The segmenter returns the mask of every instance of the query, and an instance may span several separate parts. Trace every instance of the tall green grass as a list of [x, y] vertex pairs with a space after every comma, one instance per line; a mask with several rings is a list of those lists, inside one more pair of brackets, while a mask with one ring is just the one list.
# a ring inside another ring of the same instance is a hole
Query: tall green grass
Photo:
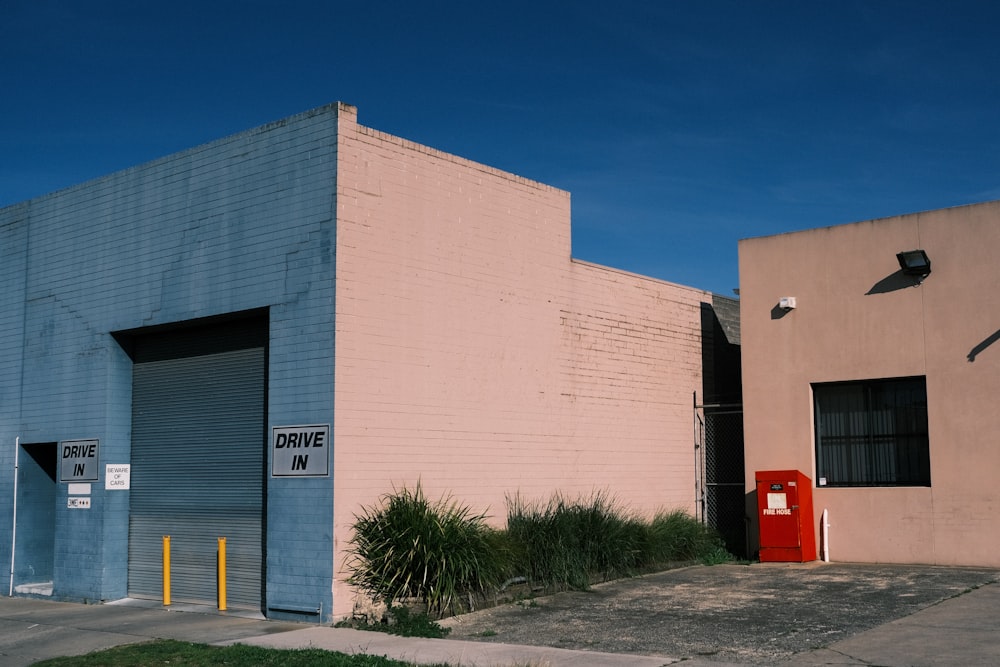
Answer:
[[643, 561], [644, 529], [642, 522], [620, 506], [607, 493], [597, 492], [588, 499], [570, 500], [558, 493], [544, 503], [526, 501], [519, 496], [507, 497], [508, 511], [506, 537], [512, 544], [511, 552], [518, 556], [514, 567], [535, 584], [550, 588], [568, 587], [586, 589], [594, 577], [607, 579], [632, 573]]
[[678, 510], [658, 512], [648, 526], [648, 550], [647, 559], [651, 564], [684, 561], [698, 561], [708, 564], [715, 564], [733, 559], [731, 555], [726, 552], [722, 540], [718, 534], [685, 512]]
[[349, 569], [353, 572], [348, 580], [375, 599], [384, 601], [391, 607], [395, 601], [415, 598], [423, 602], [429, 612], [444, 613], [463, 596], [482, 595], [497, 589], [506, 575], [508, 562], [502, 540], [496, 531], [485, 524], [485, 514], [473, 514], [470, 509], [447, 497], [434, 502], [427, 500], [419, 483], [412, 489], [405, 488], [384, 495], [375, 506], [365, 508], [355, 517], [354, 534], [349, 544]]
[[527, 501], [518, 495], [507, 497], [507, 526], [503, 532], [486, 526], [485, 517], [447, 497], [435, 502], [428, 501], [419, 484], [383, 496], [377, 504], [357, 514], [349, 550], [350, 581], [375, 599], [385, 601], [390, 607], [397, 601], [416, 598], [426, 603], [428, 612], [442, 614], [476, 598], [487, 598], [501, 589], [505, 580], [523, 580], [536, 590], [586, 589], [595, 581], [663, 569], [672, 563], [698, 561], [712, 565], [732, 559], [717, 534], [683, 511], [662, 511], [650, 521], [640, 518], [604, 491], [572, 500], [558, 493], [545, 502]]

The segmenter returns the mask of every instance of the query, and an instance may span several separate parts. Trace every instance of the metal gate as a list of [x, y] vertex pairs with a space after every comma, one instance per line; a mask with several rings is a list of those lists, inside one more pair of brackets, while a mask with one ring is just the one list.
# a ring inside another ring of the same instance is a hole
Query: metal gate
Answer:
[[703, 523], [713, 528], [722, 536], [728, 550], [739, 557], [747, 557], [743, 417], [742, 404], [717, 404], [713, 405], [695, 405], [696, 494], [698, 517]]
[[128, 592], [131, 597], [158, 599], [162, 593], [162, 536], [171, 535], [172, 597], [176, 602], [215, 603], [217, 537], [227, 538], [227, 589], [229, 606], [260, 609], [263, 591], [263, 534], [266, 379], [266, 348], [251, 326], [214, 328], [186, 336], [164, 336], [137, 343], [133, 373], [132, 458], [128, 562]]

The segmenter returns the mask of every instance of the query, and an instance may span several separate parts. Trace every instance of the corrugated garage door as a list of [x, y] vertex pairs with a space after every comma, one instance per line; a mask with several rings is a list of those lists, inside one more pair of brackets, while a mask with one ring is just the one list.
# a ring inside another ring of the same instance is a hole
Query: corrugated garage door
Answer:
[[173, 601], [216, 603], [217, 537], [227, 538], [227, 589], [229, 606], [261, 607], [263, 572], [264, 440], [265, 428], [266, 348], [258, 345], [266, 340], [266, 329], [224, 326], [136, 340], [134, 356], [128, 587], [130, 597], [160, 599], [162, 594], [162, 536], [171, 535], [171, 589]]

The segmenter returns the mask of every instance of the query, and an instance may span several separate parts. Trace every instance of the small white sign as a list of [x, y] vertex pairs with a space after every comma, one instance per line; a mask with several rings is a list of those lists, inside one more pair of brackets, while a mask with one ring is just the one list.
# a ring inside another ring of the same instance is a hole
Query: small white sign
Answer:
[[67, 507], [75, 509], [89, 509], [91, 506], [91, 499], [88, 497], [71, 497], [67, 499]]
[[70, 483], [68, 486], [68, 493], [71, 495], [91, 495], [91, 483]]
[[105, 479], [105, 490], [130, 490], [130, 464], [106, 464]]
[[767, 505], [768, 509], [787, 509], [787, 497], [785, 493], [767, 493]]

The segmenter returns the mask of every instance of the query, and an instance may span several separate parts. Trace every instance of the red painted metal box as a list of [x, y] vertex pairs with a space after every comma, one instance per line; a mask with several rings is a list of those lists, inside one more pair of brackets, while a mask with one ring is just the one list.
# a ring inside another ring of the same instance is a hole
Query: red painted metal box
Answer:
[[816, 560], [817, 556], [812, 496], [812, 481], [798, 470], [780, 470], [776, 471], [759, 471], [755, 473], [758, 513], [760, 554], [760, 562], [803, 562]]

